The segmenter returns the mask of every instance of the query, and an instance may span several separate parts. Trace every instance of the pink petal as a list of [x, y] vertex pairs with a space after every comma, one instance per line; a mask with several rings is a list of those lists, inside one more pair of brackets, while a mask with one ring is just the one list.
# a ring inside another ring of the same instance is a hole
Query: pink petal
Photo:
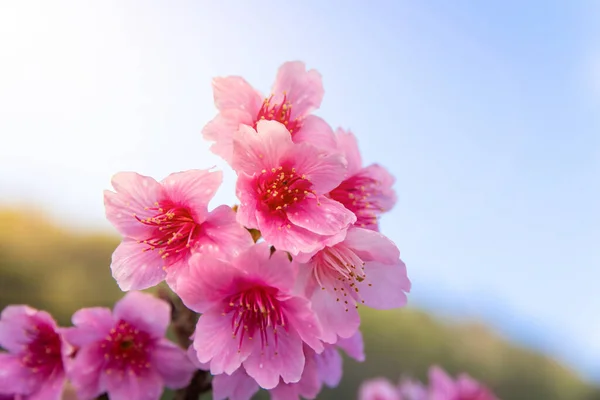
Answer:
[[[188, 359], [196, 368], [197, 369], [205, 371], [209, 371], [210, 369], [210, 363], [202, 363], [198, 360], [196, 351], [193, 346], [194, 345], [190, 345], [186, 351]], [[192, 342], [195, 336], [195, 331], [191, 338]]]
[[362, 166], [362, 161], [361, 156], [356, 138], [352, 132], [348, 131], [347, 132], [340, 128], [338, 128], [336, 132], [336, 136], [339, 150], [344, 154], [347, 162], [347, 176], [352, 176], [361, 170]]
[[358, 400], [401, 400], [400, 395], [396, 388], [387, 380], [383, 378], [378, 378], [369, 380], [362, 383], [359, 389], [359, 393]]
[[150, 369], [143, 375], [117, 374], [119, 373], [107, 374], [103, 374], [103, 379], [105, 383], [110, 400], [155, 400], [159, 399], [163, 392], [163, 383], [161, 377], [154, 371]]
[[[360, 290], [360, 296], [364, 301], [366, 306], [379, 309], [390, 309], [404, 306], [407, 301], [406, 293], [410, 291], [411, 284], [406, 274], [406, 267], [401, 260], [397, 265], [388, 265], [375, 262], [367, 262], [364, 268], [367, 276], [366, 281], [361, 283]], [[364, 284], [369, 282], [371, 286]]]
[[337, 145], [335, 136], [330, 126], [320, 117], [313, 115], [308, 115], [302, 122], [301, 128], [292, 136], [295, 143], [307, 142], [320, 149], [325, 149], [332, 152], [336, 150]]
[[33, 392], [39, 384], [39, 379], [35, 379], [28, 369], [24, 368], [19, 357], [11, 354], [4, 353], [0, 353], [0, 394], [8, 394], [19, 393], [28, 394]]
[[289, 220], [294, 224], [311, 232], [321, 235], [334, 235], [345, 229], [356, 221], [356, 217], [352, 212], [348, 210], [340, 203], [325, 197], [320, 197], [317, 201], [311, 200], [306, 200], [293, 205], [288, 213]]
[[240, 206], [237, 211], [236, 216], [237, 222], [241, 225], [248, 228], [258, 228], [257, 213], [258, 202], [256, 196], [254, 185], [253, 186], [254, 177], [243, 172], [238, 172], [238, 178], [236, 184], [236, 194], [240, 202]]
[[307, 71], [304, 63], [298, 61], [294, 62], [286, 62], [279, 68], [272, 91], [276, 95], [272, 102], [281, 104], [283, 97], [283, 93], [286, 92], [288, 101], [292, 104], [293, 117], [301, 117], [320, 107], [324, 94], [321, 76], [315, 69]]
[[[331, 237], [318, 235], [308, 230], [292, 224], [287, 223], [282, 223], [278, 220], [267, 215], [257, 213], [258, 225], [264, 238], [277, 249], [289, 252], [293, 257], [300, 253], [313, 253], [325, 247]], [[338, 235], [343, 239], [346, 231], [340, 231]]]
[[203, 363], [210, 362], [211, 373], [214, 375], [223, 373], [232, 374], [248, 358], [253, 346], [246, 341], [239, 348], [239, 339], [232, 339], [232, 334], [231, 317], [221, 316], [221, 309], [212, 309], [201, 315], [197, 323], [193, 346], [197, 353], [198, 360]]
[[105, 390], [100, 381], [104, 359], [103, 354], [98, 344], [91, 344], [93, 345], [83, 347], [79, 349], [73, 361], [68, 369], [69, 378], [73, 386], [76, 390], [79, 398], [84, 399], [89, 399], [97, 397]]
[[259, 109], [262, 103], [262, 95], [257, 91], [244, 79], [238, 76], [230, 76], [228, 77], [218, 77], [214, 78], [212, 84], [213, 88], [215, 105], [220, 111], [232, 109], [237, 109], [246, 111], [253, 115], [257, 115]]
[[322, 329], [321, 339], [328, 343], [336, 343], [338, 336], [345, 337], [349, 337], [356, 333], [360, 324], [360, 318], [354, 304], [345, 305], [342, 299], [337, 302], [337, 297], [330, 286], [325, 290], [317, 289], [311, 299], [312, 308], [321, 323]]
[[147, 247], [139, 243], [135, 240], [126, 238], [117, 248], [112, 255], [111, 271], [114, 278], [122, 291], [134, 290], [142, 290], [156, 285], [164, 279], [166, 274], [163, 268], [164, 263], [157, 251], [143, 251]]
[[[305, 362], [302, 341], [294, 331], [287, 332], [282, 329], [277, 336], [277, 346], [266, 346], [262, 351], [254, 351], [243, 363], [246, 371], [262, 388], [271, 389], [278, 385], [280, 375], [284, 382], [289, 383], [298, 382], [301, 377]], [[269, 343], [275, 343], [272, 331], [266, 331], [269, 336]]]
[[354, 335], [348, 338], [340, 338], [336, 344], [340, 348], [344, 350], [348, 356], [354, 359], [359, 362], [363, 362], [365, 360], [364, 345], [363, 337], [361, 332], [357, 331]]
[[58, 400], [62, 398], [63, 391], [65, 386], [66, 378], [64, 371], [60, 370], [55, 370], [51, 376], [47, 378], [35, 392], [27, 396], [27, 400]]
[[165, 339], [160, 339], [152, 353], [153, 360], [152, 364], [163, 379], [166, 386], [172, 389], [178, 389], [188, 385], [196, 368], [189, 360], [185, 351], [173, 343]]
[[213, 307], [220, 304], [223, 300], [229, 294], [231, 290], [235, 290], [235, 281], [241, 272], [229, 263], [220, 260], [213, 256], [200, 253], [196, 253], [190, 259], [190, 264], [189, 275], [183, 279], [179, 279], [177, 285], [178, 295], [187, 307], [197, 312], [204, 312]]
[[261, 172], [265, 168], [279, 167], [281, 156], [294, 146], [289, 132], [284, 125], [276, 121], [261, 120], [257, 124], [257, 130], [245, 125], [240, 126], [238, 130], [234, 133], [233, 144], [233, 155], [232, 168], [238, 172], [243, 171], [250, 175]]
[[110, 309], [102, 307], [95, 307], [91, 308], [84, 308], [77, 311], [73, 314], [72, 319], [75, 328], [67, 328], [62, 330], [63, 337], [71, 344], [78, 347], [100, 340], [105, 337], [108, 332], [112, 329], [116, 321], [113, 320], [112, 314]]
[[332, 388], [337, 387], [341, 381], [342, 373], [342, 359], [337, 349], [332, 346], [328, 346], [322, 353], [315, 356], [319, 376], [326, 385]]
[[44, 323], [56, 328], [56, 324], [51, 316], [46, 312], [37, 310], [31, 307], [24, 305], [10, 305], [3, 310], [0, 317], [0, 346], [12, 353], [19, 353], [28, 342], [26, 332], [37, 324]]
[[233, 136], [235, 131], [243, 124], [252, 126], [254, 122], [255, 114], [252, 115], [246, 111], [235, 109], [227, 109], [222, 111], [202, 129], [203, 139], [216, 142], [211, 147], [211, 151], [221, 157], [231, 165], [233, 157]]
[[232, 375], [223, 374], [217, 375], [212, 379], [213, 396], [213, 400], [224, 400], [228, 398], [231, 400], [249, 400], [258, 392], [259, 387], [255, 380], [248, 376], [243, 368], [238, 368]]
[[322, 329], [320, 324], [310, 307], [310, 302], [304, 298], [294, 297], [285, 302], [286, 317], [287, 317], [291, 325], [296, 331], [302, 340], [316, 352], [319, 353], [323, 351], [323, 344], [320, 339], [322, 333]]
[[139, 222], [134, 216], [135, 215], [140, 218], [147, 218], [153, 216], [152, 212], [145, 209], [147, 207], [153, 207], [156, 202], [160, 201], [163, 197], [163, 190], [161, 185], [153, 178], [141, 175], [134, 172], [121, 172], [113, 176], [111, 183], [117, 192], [104, 191], [104, 201], [107, 218], [123, 236], [127, 236], [139, 239], [145, 239], [149, 230], [147, 226]]
[[303, 398], [310, 399], [316, 398], [321, 389], [322, 385], [317, 364], [315, 352], [310, 349], [305, 348], [305, 360], [306, 358], [304, 369], [300, 381], [294, 384], [289, 384], [297, 386], [298, 392]]
[[270, 245], [265, 242], [261, 242], [254, 245], [248, 249], [234, 260], [235, 265], [241, 270], [245, 271], [250, 277], [257, 278], [266, 285], [277, 288], [281, 291], [287, 292], [292, 289], [296, 271], [286, 253], [282, 251], [276, 251], [271, 256]]
[[156, 337], [161, 337], [165, 334], [167, 327], [170, 323], [171, 311], [170, 305], [166, 302], [146, 293], [138, 292], [129, 292], [120, 300], [115, 304], [113, 314], [116, 321], [123, 320], [134, 326], [138, 329]]
[[274, 388], [269, 390], [270, 400], [301, 400], [299, 390], [297, 384], [288, 384], [281, 382]]
[[[304, 174], [311, 183], [313, 189], [318, 194], [325, 194], [337, 187], [344, 179], [346, 172], [346, 162], [344, 158], [341, 154], [328, 152], [307, 143], [299, 143], [294, 146], [287, 149], [286, 153], [282, 157], [281, 163], [290, 163], [295, 167], [299, 174]], [[267, 166], [276, 166], [280, 164], [272, 163]]]
[[430, 387], [435, 394], [439, 395], [446, 396], [448, 397], [453, 396], [456, 392], [454, 381], [452, 379], [443, 369], [438, 366], [432, 366], [429, 370], [429, 381]]
[[206, 220], [202, 225], [202, 231], [203, 235], [200, 239], [199, 244], [200, 247], [208, 246], [221, 253], [236, 256], [246, 249], [253, 245], [253, 240], [248, 230], [238, 223], [236, 219], [236, 214], [230, 206], [223, 205], [210, 212]]
[[379, 193], [376, 192], [374, 202], [384, 211], [388, 211], [392, 209], [397, 200], [396, 194], [392, 187], [396, 179], [391, 175], [387, 169], [377, 164], [372, 164], [362, 169], [361, 175], [369, 176], [380, 184], [378, 186]]
[[400, 252], [395, 244], [389, 239], [381, 233], [366, 229], [354, 227], [348, 230], [344, 243], [348, 247], [354, 251], [358, 256], [365, 260], [373, 260], [387, 264], [397, 264], [400, 258]]
[[184, 172], [172, 173], [161, 182], [169, 199], [176, 204], [189, 208], [192, 212], [197, 223], [202, 223], [206, 217], [208, 204], [215, 194], [222, 182], [222, 171], [198, 170], [189, 170]]

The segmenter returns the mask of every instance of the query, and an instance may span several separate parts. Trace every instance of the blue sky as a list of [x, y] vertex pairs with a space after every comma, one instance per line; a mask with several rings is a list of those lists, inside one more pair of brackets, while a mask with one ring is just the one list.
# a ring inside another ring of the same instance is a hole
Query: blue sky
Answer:
[[600, 278], [600, 133], [600, 7], [595, 2], [533, 1], [394, 1], [214, 2], [210, 1], [166, 2], [21, 2], [14, 0], [0, 4], [0, 201], [39, 206], [65, 225], [110, 228], [103, 218], [102, 194], [114, 172], [131, 169], [160, 179], [170, 172], [216, 165], [226, 170], [226, 181], [214, 204], [233, 203], [234, 176], [221, 160], [209, 153], [199, 131], [215, 114], [209, 80], [218, 75], [242, 75], [258, 89], [268, 92], [278, 66], [286, 60], [301, 60], [322, 72], [327, 95], [318, 113], [334, 125], [352, 129], [358, 137], [365, 163], [377, 162], [389, 168], [397, 178], [398, 205], [383, 221], [383, 229], [400, 247], [414, 285], [412, 301], [446, 314], [483, 317], [499, 330], [557, 355], [589, 376], [600, 377], [600, 302], [597, 289]]

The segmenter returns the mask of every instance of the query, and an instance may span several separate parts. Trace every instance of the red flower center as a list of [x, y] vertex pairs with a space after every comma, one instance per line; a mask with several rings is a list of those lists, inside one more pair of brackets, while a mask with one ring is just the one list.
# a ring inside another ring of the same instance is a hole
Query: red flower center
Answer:
[[269, 330], [271, 331], [275, 341], [275, 345], [277, 345], [277, 330], [279, 326], [287, 330], [286, 319], [281, 305], [276, 295], [278, 291], [274, 288], [270, 287], [253, 287], [253, 288], [243, 291], [231, 297], [225, 310], [223, 315], [229, 315], [231, 312], [232, 320], [232, 331], [234, 339], [239, 335], [239, 347], [241, 348], [244, 338], [252, 340], [259, 334], [263, 348], [269, 344]]
[[156, 228], [151, 237], [140, 242], [150, 246], [143, 251], [151, 251], [157, 249], [164, 259], [171, 258], [172, 263], [188, 252], [200, 232], [200, 226], [194, 220], [188, 208], [176, 205], [169, 201], [154, 204], [154, 207], [146, 207], [147, 210], [155, 211], [157, 213], [152, 217], [142, 219], [136, 216], [137, 220], [142, 223]]
[[59, 336], [50, 325], [41, 323], [28, 332], [31, 340], [27, 345], [21, 360], [24, 366], [36, 373], [41, 372], [51, 372], [57, 366], [62, 366], [61, 349], [61, 341]]
[[329, 282], [335, 282], [333, 290], [336, 295], [336, 301], [342, 303], [347, 311], [349, 306], [353, 304], [357, 307], [356, 302], [364, 303], [360, 295], [359, 284], [366, 284], [372, 287], [372, 283], [366, 282], [367, 276], [364, 268], [365, 263], [353, 250], [342, 244], [339, 244], [332, 247], [327, 247], [315, 255], [312, 260], [314, 264], [313, 274], [318, 284], [324, 289], [323, 278], [327, 277]]
[[351, 211], [356, 215], [357, 219], [356, 225], [363, 227], [373, 225], [377, 225], [377, 215], [384, 210], [377, 200], [380, 190], [380, 182], [368, 176], [362, 175], [359, 173], [350, 177], [344, 181], [336, 188], [330, 192], [329, 196], [333, 199], [343, 204], [345, 208]]
[[297, 118], [291, 119], [291, 114], [292, 104], [288, 102], [286, 93], [284, 91], [283, 96], [282, 104], [272, 104], [273, 95], [270, 97], [264, 100], [263, 104], [258, 113], [254, 127], [256, 129], [257, 122], [261, 120], [270, 120], [277, 121], [285, 125], [292, 136], [296, 132], [301, 128], [301, 119]]
[[315, 193], [311, 189], [312, 185], [306, 176], [297, 174], [295, 168], [289, 168], [281, 166], [270, 170], [264, 170], [255, 178], [258, 195], [263, 205], [271, 212], [285, 212], [287, 208], [297, 202], [302, 201], [309, 195], [314, 197]]
[[139, 330], [132, 326], [126, 322], [121, 320], [109, 333], [100, 345], [104, 354], [105, 362], [105, 370], [107, 374], [117, 371], [121, 373], [128, 371], [133, 375], [138, 375], [144, 370], [150, 368], [149, 354], [154, 342], [148, 333]]

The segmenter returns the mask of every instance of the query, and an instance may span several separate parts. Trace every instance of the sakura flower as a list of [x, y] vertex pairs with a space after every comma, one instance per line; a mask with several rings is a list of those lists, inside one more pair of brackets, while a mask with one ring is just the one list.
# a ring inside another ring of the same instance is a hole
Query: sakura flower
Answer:
[[379, 309], [388, 309], [405, 306], [407, 300], [406, 293], [410, 291], [411, 284], [408, 278], [405, 265], [400, 258], [400, 253], [395, 244], [383, 235], [375, 231], [354, 227], [349, 229], [344, 240], [338, 243], [330, 245], [315, 253], [300, 254], [296, 259], [300, 263], [298, 286], [304, 286], [305, 294], [311, 301], [313, 310], [321, 322], [323, 330], [322, 340], [328, 343], [335, 343], [338, 336], [345, 338], [352, 336], [357, 331], [360, 321], [357, 309], [360, 304]]
[[349, 338], [339, 338], [335, 345], [330, 344], [326, 344], [323, 352], [314, 356], [317, 364], [318, 375], [323, 383], [329, 387], [333, 388], [339, 385], [342, 375], [342, 358], [339, 351], [341, 348], [350, 357], [359, 362], [365, 361], [364, 346], [361, 332], [357, 331], [354, 335]]
[[386, 169], [376, 163], [366, 167], [362, 167], [362, 161], [355, 136], [351, 133], [338, 129], [337, 135], [338, 143], [338, 148], [346, 158], [348, 163], [347, 174], [343, 182], [328, 194], [331, 198], [341, 203], [357, 216], [356, 226], [378, 231], [378, 218], [381, 213], [391, 210], [396, 202], [396, 196], [392, 186], [395, 180]]
[[104, 196], [107, 218], [125, 238], [114, 252], [111, 267], [113, 275], [122, 290], [134, 290], [143, 289], [156, 285], [164, 279], [173, 287], [177, 275], [186, 271], [188, 260], [192, 253], [208, 249], [234, 255], [242, 248], [250, 246], [253, 242], [249, 233], [236, 222], [235, 212], [228, 206], [220, 206], [209, 213], [207, 207], [222, 181], [222, 173], [205, 170], [192, 170], [184, 172], [173, 173], [160, 183], [149, 177], [130, 172], [120, 172], [111, 179], [116, 192], [105, 191]]
[[175, 389], [187, 386], [195, 369], [184, 351], [164, 337], [170, 318], [170, 306], [164, 301], [144, 293], [132, 291], [115, 304], [113, 312], [106, 308], [85, 308], [78, 311], [73, 315], [72, 321], [75, 327], [64, 329], [65, 339], [79, 348], [67, 373], [80, 400], [93, 399], [106, 391], [112, 400], [158, 400], [165, 386]]
[[262, 121], [257, 124], [257, 131], [247, 126], [241, 126], [234, 136], [234, 151], [233, 168], [238, 171], [237, 194], [241, 202], [237, 214], [237, 221], [246, 227], [260, 230], [265, 240], [280, 250], [287, 251], [294, 255], [300, 252], [309, 252], [322, 248], [325, 242], [334, 238], [343, 238], [347, 227], [356, 221], [356, 217], [340, 203], [323, 196], [341, 182], [345, 173], [345, 161], [341, 155], [322, 151], [307, 143], [294, 144], [284, 126], [274, 121]]
[[263, 120], [273, 120], [285, 125], [295, 143], [309, 142], [327, 147], [335, 146], [335, 138], [332, 130], [326, 122], [319, 117], [309, 114], [320, 106], [324, 93], [320, 74], [314, 70], [307, 71], [304, 62], [287, 62], [280, 67], [270, 96], [265, 98], [241, 77], [235, 76], [213, 79], [214, 101], [220, 113], [206, 125], [202, 132], [204, 138], [215, 142], [210, 149], [231, 164], [233, 156], [233, 134], [243, 124], [256, 128], [257, 122]]
[[274, 388], [269, 391], [272, 400], [300, 400], [300, 398], [309, 399], [314, 399], [320, 391], [322, 385], [316, 359], [316, 353], [310, 348], [305, 345], [305, 353], [306, 361], [305, 366], [299, 381], [295, 383], [286, 383], [282, 381]]
[[323, 351], [323, 345], [319, 338], [321, 331], [319, 324], [311, 310], [309, 301], [291, 293], [296, 271], [285, 252], [277, 251], [270, 256], [270, 246], [264, 242], [253, 245], [236, 257], [226, 261], [197, 254], [190, 259], [190, 279], [180, 279], [177, 292], [187, 307], [202, 314], [197, 323], [193, 344], [199, 363], [210, 363], [210, 370], [213, 375], [224, 373], [231, 375], [243, 364], [246, 371], [261, 387], [271, 389], [277, 385], [280, 377], [287, 383], [299, 381], [305, 364], [303, 342], [318, 352]]
[[402, 400], [396, 387], [390, 383], [387, 379], [381, 378], [376, 378], [364, 382], [360, 385], [358, 400]]
[[0, 346], [8, 351], [0, 354], [0, 397], [28, 400], [48, 400], [59, 399], [62, 393], [65, 381], [65, 375], [63, 357], [70, 349], [62, 340], [58, 332], [56, 323], [47, 312], [37, 310], [24, 305], [13, 305], [5, 308], [0, 317]]
[[498, 400], [489, 389], [466, 374], [460, 374], [455, 381], [442, 369], [438, 365], [429, 369], [429, 396], [428, 400]]

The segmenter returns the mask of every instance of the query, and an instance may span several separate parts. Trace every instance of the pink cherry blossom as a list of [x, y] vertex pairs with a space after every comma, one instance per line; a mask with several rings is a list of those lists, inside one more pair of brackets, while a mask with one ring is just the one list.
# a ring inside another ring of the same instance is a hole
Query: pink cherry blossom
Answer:
[[113, 254], [111, 267], [114, 277], [122, 290], [134, 290], [143, 289], [156, 285], [164, 279], [173, 287], [178, 274], [186, 272], [188, 259], [193, 253], [206, 249], [234, 255], [241, 249], [249, 246], [253, 243], [250, 234], [236, 222], [235, 213], [230, 207], [223, 205], [208, 213], [208, 205], [222, 181], [222, 173], [205, 170], [192, 170], [184, 172], [173, 173], [161, 182], [132, 172], [120, 172], [111, 179], [116, 192], [105, 191], [104, 198], [107, 218], [125, 238]]
[[241, 203], [237, 213], [237, 221], [248, 228], [260, 229], [264, 239], [280, 250], [287, 251], [294, 255], [300, 252], [309, 252], [322, 248], [326, 241], [338, 237], [343, 238], [347, 227], [356, 221], [356, 217], [340, 203], [323, 196], [341, 182], [345, 173], [345, 159], [339, 154], [325, 152], [307, 143], [294, 144], [283, 124], [271, 121], [262, 121], [257, 124], [257, 131], [247, 126], [243, 126], [235, 133], [233, 168], [238, 172], [237, 193]]
[[368, 380], [362, 383], [359, 389], [359, 393], [358, 400], [402, 400], [396, 387], [390, 383], [386, 378], [376, 378], [374, 379]]
[[323, 345], [319, 338], [321, 331], [319, 324], [311, 310], [308, 300], [291, 294], [296, 272], [286, 253], [277, 251], [271, 255], [269, 245], [263, 242], [248, 248], [238, 256], [227, 261], [199, 254], [193, 256], [190, 260], [190, 277], [178, 281], [178, 293], [187, 307], [202, 314], [198, 321], [193, 341], [199, 362], [210, 363], [210, 370], [213, 375], [224, 373], [231, 375], [243, 364], [246, 371], [261, 387], [269, 389], [277, 386], [280, 376], [285, 383], [296, 382], [300, 379], [305, 364], [303, 342], [318, 352], [323, 351]]
[[164, 386], [175, 389], [187, 386], [196, 367], [189, 361], [185, 351], [168, 340], [164, 336], [170, 320], [170, 306], [164, 301], [144, 293], [131, 291], [115, 305], [113, 312], [106, 308], [85, 308], [78, 311], [73, 315], [72, 321], [75, 327], [64, 329], [65, 338], [78, 349], [73, 361], [68, 370], [69, 377], [77, 392], [79, 400], [93, 399], [106, 391], [112, 400], [157, 400], [163, 391]]
[[360, 321], [357, 309], [360, 304], [379, 309], [389, 309], [404, 306], [407, 300], [406, 293], [410, 291], [411, 284], [408, 278], [405, 265], [400, 258], [399, 250], [393, 242], [378, 232], [366, 229], [353, 227], [349, 229], [344, 240], [334, 245], [330, 245], [315, 253], [301, 254], [295, 259], [300, 263], [298, 285], [305, 287], [305, 294], [311, 301], [313, 310], [321, 322], [323, 330], [322, 340], [328, 343], [336, 343], [338, 335], [344, 339], [351, 336], [357, 331]]
[[48, 400], [59, 399], [62, 393], [65, 381], [64, 363], [63, 359], [69, 351], [69, 347], [62, 340], [55, 322], [48, 312], [40, 311], [24, 305], [13, 305], [5, 308], [0, 317], [0, 346], [8, 351], [0, 354], [0, 394], [6, 397], [25, 400]]
[[468, 374], [462, 373], [454, 381], [444, 370], [437, 366], [433, 366], [429, 371], [429, 396], [428, 400], [497, 400], [497, 397], [486, 387], [472, 378]]
[[352, 133], [337, 129], [338, 148], [346, 158], [348, 164], [347, 175], [343, 182], [329, 193], [329, 197], [341, 203], [357, 216], [356, 226], [378, 231], [378, 218], [381, 213], [391, 210], [396, 202], [396, 195], [392, 187], [395, 180], [386, 169], [376, 163], [366, 167], [362, 167], [362, 161], [355, 136]]
[[270, 96], [265, 98], [241, 77], [235, 76], [213, 79], [214, 100], [219, 114], [205, 126], [202, 132], [205, 139], [215, 142], [210, 149], [231, 164], [233, 156], [233, 135], [242, 123], [255, 128], [259, 120], [273, 120], [285, 125], [295, 143], [308, 141], [314, 144], [330, 147], [335, 146], [335, 137], [331, 128], [323, 119], [309, 114], [320, 106], [324, 93], [320, 74], [314, 70], [307, 71], [304, 62], [287, 62], [280, 67]]

